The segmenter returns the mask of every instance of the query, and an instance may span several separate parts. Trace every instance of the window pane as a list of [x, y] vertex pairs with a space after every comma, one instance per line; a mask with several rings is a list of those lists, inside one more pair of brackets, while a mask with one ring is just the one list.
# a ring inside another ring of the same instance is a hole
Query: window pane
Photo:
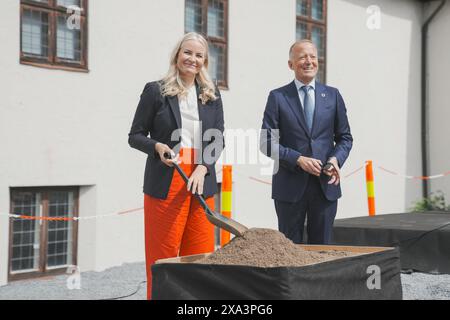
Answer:
[[71, 6], [75, 6], [81, 8], [81, 0], [57, 0], [57, 5], [60, 6], [68, 7]]
[[323, 20], [323, 0], [312, 0], [312, 18], [316, 20]]
[[24, 54], [35, 55], [44, 57], [48, 57], [48, 14], [44, 12], [37, 10], [24, 9], [22, 19], [22, 51]]
[[[48, 224], [47, 267], [57, 267], [72, 264], [72, 250], [73, 242], [72, 244], [73, 221], [49, 221]], [[73, 192], [49, 192], [49, 208], [48, 217], [73, 217], [74, 201], [74, 196]]]
[[297, 0], [296, 7], [296, 12], [297, 16], [308, 16], [307, 4], [307, 0]]
[[318, 54], [319, 58], [323, 58], [324, 56], [324, 37], [323, 30], [322, 28], [313, 26], [312, 29], [312, 40], [316, 46], [318, 50]]
[[319, 63], [319, 68], [318, 72], [316, 76], [316, 79], [321, 83], [325, 83], [325, 76], [324, 67], [323, 63]]
[[222, 0], [208, 0], [208, 11], [207, 32], [208, 36], [218, 37], [223, 38], [225, 37], [224, 26], [224, 6]]
[[307, 39], [307, 23], [297, 22], [296, 33], [296, 39], [298, 40]]
[[225, 73], [224, 66], [225, 68], [224, 61], [224, 48], [213, 44], [209, 44], [209, 50], [210, 48], [209, 56], [210, 60], [209, 61], [209, 71], [211, 78], [215, 81], [225, 81], [225, 76], [224, 78]]
[[[13, 234], [11, 266], [11, 271], [34, 271], [38, 270], [39, 259], [40, 225], [39, 221], [33, 220], [17, 219], [13, 219]], [[13, 192], [12, 199], [13, 214], [36, 217], [40, 215], [40, 194], [29, 192]]]
[[57, 58], [68, 60], [72, 62], [77, 62], [81, 61], [81, 33], [79, 29], [71, 24], [71, 21], [62, 16], [58, 16], [57, 33]]
[[185, 9], [185, 32], [196, 32], [200, 33], [202, 32], [202, 28], [201, 21], [202, 19], [201, 0], [186, 0]]

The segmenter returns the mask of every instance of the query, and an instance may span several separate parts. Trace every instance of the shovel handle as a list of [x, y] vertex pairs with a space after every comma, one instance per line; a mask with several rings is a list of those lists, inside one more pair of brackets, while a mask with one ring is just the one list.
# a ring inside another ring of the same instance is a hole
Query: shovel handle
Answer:
[[[207, 214], [212, 215], [213, 215], [212, 211], [211, 210], [208, 206], [205, 200], [202, 195], [201, 195], [196, 192], [195, 195], [197, 199], [198, 199], [202, 207], [203, 207]], [[187, 185], [189, 179], [187, 175], [186, 174], [177, 163], [173, 163], [173, 165], [178, 172], [181, 176]], [[165, 151], [164, 156], [167, 159], [172, 159], [171, 154]]]

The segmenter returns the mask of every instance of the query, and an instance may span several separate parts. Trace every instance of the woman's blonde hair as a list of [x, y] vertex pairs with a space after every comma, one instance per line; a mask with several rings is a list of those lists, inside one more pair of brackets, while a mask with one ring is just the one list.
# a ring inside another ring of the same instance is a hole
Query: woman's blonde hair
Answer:
[[195, 40], [201, 43], [205, 49], [205, 59], [204, 64], [200, 71], [196, 76], [196, 79], [200, 87], [201, 95], [200, 93], [200, 98], [204, 104], [210, 100], [216, 100], [215, 89], [214, 84], [209, 75], [207, 70], [209, 61], [209, 54], [208, 43], [202, 35], [194, 32], [186, 33], [175, 47], [171, 55], [170, 62], [170, 66], [167, 75], [161, 80], [161, 94], [164, 96], [186, 95], [188, 92], [187, 88], [184, 86], [179, 74], [179, 71], [177, 65], [178, 56], [182, 46], [187, 40]]

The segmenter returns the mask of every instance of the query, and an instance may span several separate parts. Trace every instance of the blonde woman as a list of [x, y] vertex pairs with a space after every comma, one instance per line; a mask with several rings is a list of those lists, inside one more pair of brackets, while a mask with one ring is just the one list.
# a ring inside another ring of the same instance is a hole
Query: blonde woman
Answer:
[[[145, 239], [147, 283], [147, 299], [151, 299], [152, 282], [151, 267], [157, 259], [212, 252], [214, 248], [214, 227], [208, 221], [202, 208], [193, 193], [202, 194], [210, 207], [214, 208], [213, 195], [218, 192], [214, 165], [223, 148], [223, 136], [224, 124], [223, 109], [220, 94], [214, 85], [207, 72], [209, 58], [207, 41], [198, 33], [187, 33], [177, 44], [171, 56], [169, 70], [165, 78], [159, 81], [147, 83], [141, 95], [129, 135], [129, 146], [148, 154], [144, 178]], [[175, 160], [190, 178], [187, 185], [173, 166]], [[165, 158], [164, 153], [171, 153], [173, 158], [169, 160]], [[204, 134], [212, 129], [214, 134]]]

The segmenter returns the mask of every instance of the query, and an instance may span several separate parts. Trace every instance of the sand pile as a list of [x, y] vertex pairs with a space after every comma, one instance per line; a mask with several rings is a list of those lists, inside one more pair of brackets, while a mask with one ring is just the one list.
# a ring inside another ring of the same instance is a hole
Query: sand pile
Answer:
[[253, 228], [245, 232], [242, 237], [236, 237], [225, 246], [203, 259], [196, 261], [196, 263], [233, 265], [240, 265], [262, 267], [276, 267], [301, 266], [318, 263], [351, 256], [357, 255], [357, 253], [342, 251], [316, 251], [314, 252], [303, 249], [288, 239], [281, 232], [271, 229]]

